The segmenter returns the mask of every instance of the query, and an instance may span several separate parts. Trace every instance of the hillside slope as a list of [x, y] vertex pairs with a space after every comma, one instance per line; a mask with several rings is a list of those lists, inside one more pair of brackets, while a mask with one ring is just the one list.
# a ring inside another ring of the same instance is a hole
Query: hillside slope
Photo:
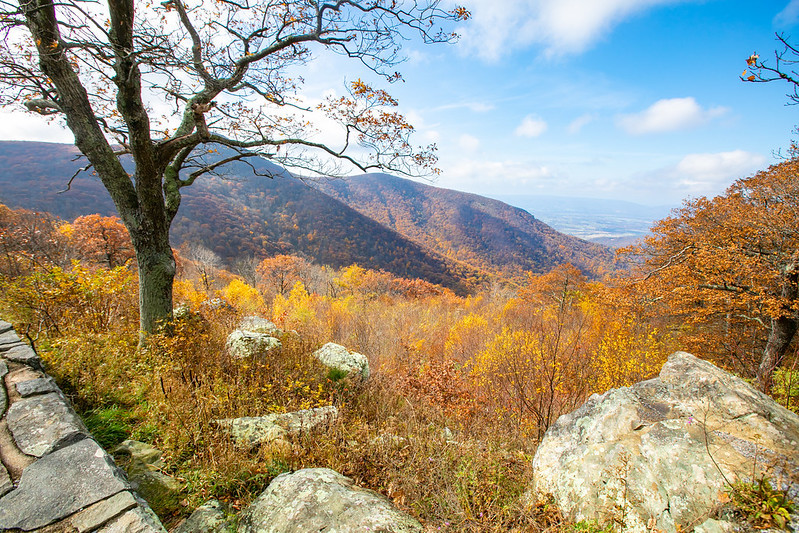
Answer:
[[367, 174], [342, 180], [323, 180], [313, 184], [320, 190], [402, 234], [419, 244], [451, 258], [503, 276], [516, 276], [525, 271], [543, 272], [568, 261], [588, 273], [600, 273], [612, 262], [612, 253], [603, 246], [587, 242], [558, 232], [529, 213], [499, 201], [473, 194], [440, 188], [384, 174]]
[[[357, 263], [367, 268], [388, 270], [398, 276], [423, 279], [463, 293], [491, 275], [515, 278], [528, 270], [540, 273], [567, 261], [590, 273], [599, 274], [612, 260], [609, 249], [559, 233], [521, 209], [485, 197], [438, 188], [382, 174], [365, 175], [344, 180], [321, 180], [308, 185], [267, 161], [252, 162], [259, 173], [271, 172], [273, 179], [255, 175], [250, 165], [236, 162], [227, 168], [225, 177], [204, 177], [185, 190], [180, 209], [172, 227], [172, 238], [175, 246], [187, 241], [203, 243], [228, 261], [245, 254], [261, 257], [282, 253], [300, 254], [315, 262], [336, 267]], [[47, 211], [68, 220], [87, 213], [116, 214], [109, 196], [98, 179], [89, 173], [81, 173], [63, 193], [71, 176], [85, 164], [74, 146], [31, 142], [0, 142], [0, 201], [10, 206]]]
[[[264, 161], [259, 171], [272, 170], [278, 176], [273, 179], [255, 176], [249, 166], [240, 163], [229, 167], [226, 179], [215, 178], [201, 179], [185, 190], [180, 210], [173, 224], [171, 234], [175, 247], [186, 241], [203, 243], [225, 259], [230, 260], [245, 254], [263, 257], [280, 253], [302, 254], [315, 262], [336, 267], [357, 263], [366, 268], [383, 269], [403, 277], [420, 278], [463, 293], [485, 276], [476, 269], [446, 259], [292, 177]], [[10, 206], [50, 212], [67, 220], [86, 214], [97, 213], [108, 215], [116, 214], [110, 197], [96, 177], [84, 172], [76, 178], [68, 191], [62, 193], [71, 177], [86, 161], [73, 161], [78, 152], [74, 146], [44, 143], [16, 142], [0, 142], [0, 202]]]

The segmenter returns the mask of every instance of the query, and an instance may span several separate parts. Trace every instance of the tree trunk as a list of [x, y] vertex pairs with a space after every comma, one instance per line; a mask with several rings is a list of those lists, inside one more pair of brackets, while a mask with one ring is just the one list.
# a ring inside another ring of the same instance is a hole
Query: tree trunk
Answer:
[[795, 259], [786, 267], [781, 293], [785, 315], [772, 319], [770, 332], [760, 365], [757, 372], [756, 383], [759, 390], [767, 394], [771, 393], [773, 372], [779, 367], [796, 334], [799, 323], [797, 319], [796, 312], [791, 309], [799, 297], [799, 260]]
[[167, 231], [153, 235], [145, 235], [138, 239], [134, 239], [134, 247], [138, 264], [139, 288], [140, 332], [145, 333], [151, 333], [155, 332], [159, 324], [169, 320], [172, 316], [172, 298], [173, 282], [176, 270], [175, 261], [170, 245]]
[[771, 328], [765, 349], [757, 373], [756, 380], [757, 388], [762, 392], [770, 394], [772, 386], [772, 381], [773, 373], [781, 363], [797, 331], [797, 319], [786, 317], [780, 317], [772, 320]]

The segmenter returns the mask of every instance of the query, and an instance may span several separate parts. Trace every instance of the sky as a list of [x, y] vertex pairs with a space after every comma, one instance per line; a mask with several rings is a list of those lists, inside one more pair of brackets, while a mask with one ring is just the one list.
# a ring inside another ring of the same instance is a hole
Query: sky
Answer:
[[[472, 19], [456, 28], [461, 36], [456, 44], [425, 46], [410, 40], [403, 49], [409, 59], [399, 67], [405, 80], [385, 87], [400, 101], [400, 109], [417, 129], [414, 140], [419, 144], [437, 143], [441, 173], [433, 185], [486, 195], [552, 195], [623, 200], [652, 205], [678, 206], [684, 198], [717, 195], [733, 182], [779, 161], [777, 151], [787, 148], [799, 119], [799, 107], [787, 105], [788, 84], [746, 84], [739, 79], [752, 52], [771, 58], [778, 46], [774, 33], [799, 34], [799, 0], [472, 0], [461, 2], [472, 12]], [[344, 81], [369, 74], [360, 72], [345, 58], [324, 56], [304, 67], [305, 93], [311, 102], [330, 94], [342, 94]], [[72, 142], [71, 135], [34, 117], [4, 110], [0, 119], [0, 139]]]

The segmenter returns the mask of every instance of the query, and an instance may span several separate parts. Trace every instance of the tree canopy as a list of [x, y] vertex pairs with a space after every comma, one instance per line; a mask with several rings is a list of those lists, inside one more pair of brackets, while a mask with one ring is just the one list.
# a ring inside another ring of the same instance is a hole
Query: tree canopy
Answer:
[[[793, 159], [776, 165], [751, 177], [735, 181], [724, 194], [712, 199], [704, 198], [689, 201], [672, 216], [661, 221], [653, 228], [653, 235], [636, 251], [646, 258], [644, 285], [657, 299], [667, 302], [674, 313], [682, 317], [685, 323], [698, 326], [706, 344], [714, 344], [707, 337], [709, 330], [725, 336], [733, 330], [749, 329], [746, 338], [752, 339], [751, 346], [743, 347], [742, 352], [760, 351], [761, 355], [750, 368], [741, 369], [754, 373], [760, 390], [770, 390], [772, 373], [781, 363], [793, 341], [799, 324], [799, 160]], [[721, 327], [700, 329], [711, 323], [721, 323]], [[715, 339], [717, 345], [726, 340]]]
[[[183, 0], [155, 2], [69, 0], [57, 3], [50, 0], [0, 1], [0, 84], [3, 104], [23, 105], [30, 111], [57, 119], [64, 118], [88, 164], [105, 186], [131, 236], [139, 269], [141, 328], [151, 332], [159, 320], [171, 316], [171, 289], [175, 267], [167, 231], [180, 206], [181, 190], [201, 176], [218, 171], [227, 163], [262, 156], [285, 166], [326, 174], [341, 170], [340, 162], [362, 170], [383, 169], [407, 174], [436, 172], [435, 146], [413, 147], [409, 137], [414, 128], [395, 110], [397, 103], [389, 94], [358, 79], [350, 83], [349, 94], [313, 104], [301, 98], [301, 68], [321, 49], [351, 58], [390, 82], [402, 78], [394, 69], [402, 59], [400, 44], [410, 35], [426, 43], [449, 42], [456, 37], [446, 26], [470, 15], [464, 8], [442, 9], [439, 1], [337, 0], [327, 3], [310, 0], [192, 2]], [[341, 140], [336, 146], [317, 141], [314, 117], [319, 116], [340, 126]], [[133, 160], [132, 172], [122, 164], [123, 155]]]

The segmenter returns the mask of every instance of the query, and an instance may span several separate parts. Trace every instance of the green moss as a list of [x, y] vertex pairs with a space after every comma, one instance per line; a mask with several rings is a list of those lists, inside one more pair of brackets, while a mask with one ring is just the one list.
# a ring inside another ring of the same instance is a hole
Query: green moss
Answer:
[[83, 414], [83, 420], [90, 432], [100, 445], [107, 450], [114, 448], [123, 441], [129, 438], [133, 430], [132, 426], [134, 419], [134, 415], [128, 410], [115, 406], [97, 409]]

